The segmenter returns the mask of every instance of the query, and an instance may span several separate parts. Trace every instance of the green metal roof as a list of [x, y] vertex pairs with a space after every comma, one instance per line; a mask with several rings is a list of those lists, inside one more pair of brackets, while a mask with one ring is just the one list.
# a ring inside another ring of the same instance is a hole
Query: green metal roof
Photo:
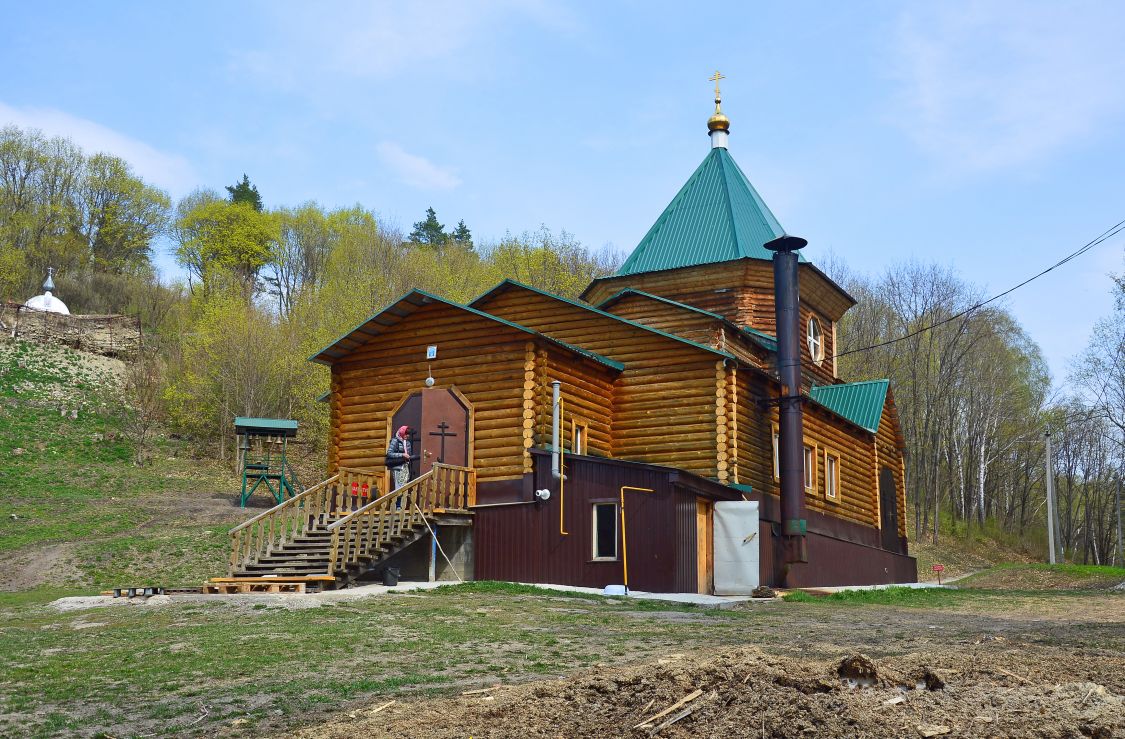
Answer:
[[728, 319], [721, 315], [687, 304], [630, 287], [621, 290], [605, 300], [596, 307], [605, 310], [628, 295], [636, 295], [700, 314], [713, 319], [729, 323]]
[[735, 330], [744, 333], [755, 343], [768, 351], [776, 353], [777, 349], [777, 342], [775, 337], [748, 326], [739, 326], [723, 316], [694, 306], [633, 288], [624, 288], [598, 305], [599, 309], [607, 309], [623, 298], [629, 295], [635, 295], [663, 303], [681, 309], [693, 312], [721, 322]]
[[889, 385], [889, 380], [881, 379], [847, 384], [819, 386], [812, 386], [808, 396], [814, 401], [872, 433], [877, 433]]
[[784, 230], [725, 148], [711, 148], [708, 155], [668, 205], [615, 275], [619, 276], [747, 258], [771, 260], [773, 255], [762, 245], [785, 234]]
[[280, 419], [249, 417], [235, 417], [234, 424], [237, 433], [248, 433], [252, 435], [272, 435], [295, 436], [298, 426], [298, 421], [289, 419]]
[[620, 322], [694, 347], [730, 359], [736, 359], [733, 355], [706, 345], [616, 315], [597, 308], [587, 303], [577, 301], [509, 279], [505, 279], [500, 283], [473, 300], [470, 305], [474, 307], [485, 302], [494, 295], [510, 287], [517, 287], [582, 309]]
[[776, 337], [748, 326], [741, 326], [741, 330], [749, 336], [753, 341], [769, 351], [776, 353], [778, 349], [777, 341]]
[[407, 293], [390, 305], [370, 317], [310, 357], [309, 361], [329, 365], [345, 356], [386, 329], [398, 323], [422, 307], [436, 302], [450, 306], [504, 325], [524, 333], [535, 336], [563, 349], [618, 371], [624, 370], [624, 364], [601, 355], [556, 339], [521, 325], [477, 309], [416, 289]]

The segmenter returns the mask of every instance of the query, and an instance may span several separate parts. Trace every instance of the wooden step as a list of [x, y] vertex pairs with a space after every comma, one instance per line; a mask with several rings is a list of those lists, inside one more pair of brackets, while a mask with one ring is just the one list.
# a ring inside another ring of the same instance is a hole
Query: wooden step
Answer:
[[266, 574], [270, 574], [285, 578], [292, 576], [327, 574], [327, 564], [303, 567], [289, 565], [281, 566], [269, 565], [263, 566], [249, 565], [235, 574], [243, 577], [252, 576], [260, 577]]

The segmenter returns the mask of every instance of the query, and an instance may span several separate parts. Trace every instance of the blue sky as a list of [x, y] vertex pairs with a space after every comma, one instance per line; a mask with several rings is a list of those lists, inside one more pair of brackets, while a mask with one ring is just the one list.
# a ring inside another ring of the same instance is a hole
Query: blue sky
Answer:
[[[653, 3], [430, 2], [421, 3], [2, 3], [0, 121], [69, 136], [89, 151], [107, 150], [129, 159], [142, 176], [178, 197], [200, 186], [219, 188], [248, 173], [270, 207], [316, 200], [328, 206], [361, 203], [405, 230], [431, 205], [447, 225], [463, 218], [480, 241], [545, 225], [569, 231], [588, 246], [630, 250], [707, 152], [712, 70], [724, 72], [724, 109], [732, 120], [731, 152], [787, 230], [810, 239], [806, 255], [814, 262], [833, 252], [855, 269], [874, 273], [905, 259], [938, 261], [992, 292], [1008, 287], [1125, 218], [1125, 51], [1125, 5], [1110, 2], [768, 3], [663, 4]], [[1042, 347], [1058, 380], [1085, 342], [1094, 320], [1112, 309], [1108, 272], [1122, 270], [1122, 240], [1116, 240], [1013, 295], [1006, 303]]]

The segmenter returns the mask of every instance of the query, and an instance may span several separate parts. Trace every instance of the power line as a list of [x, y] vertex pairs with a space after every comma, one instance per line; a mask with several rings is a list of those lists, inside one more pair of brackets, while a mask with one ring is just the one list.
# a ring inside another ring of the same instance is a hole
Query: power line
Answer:
[[1045, 269], [1010, 288], [949, 317], [905, 335], [869, 346], [836, 353], [833, 358], [835, 358], [888, 346], [922, 334], [963, 317], [1017, 290], [1076, 258], [1125, 230], [1125, 220], [1122, 220], [1086, 244]]

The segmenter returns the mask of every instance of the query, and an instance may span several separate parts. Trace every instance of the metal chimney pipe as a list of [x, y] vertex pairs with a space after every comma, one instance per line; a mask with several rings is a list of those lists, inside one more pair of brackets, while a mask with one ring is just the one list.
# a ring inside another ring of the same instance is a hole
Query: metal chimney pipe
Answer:
[[798, 250], [807, 245], [807, 241], [799, 237], [784, 235], [763, 245], [773, 252], [778, 373], [781, 384], [779, 404], [779, 470], [781, 491], [782, 553], [786, 584], [792, 586], [790, 564], [808, 562], [804, 505], [804, 467], [801, 386], [798, 263]]
[[552, 475], [554, 479], [561, 479], [560, 450], [560, 381], [554, 380], [552, 384]]

